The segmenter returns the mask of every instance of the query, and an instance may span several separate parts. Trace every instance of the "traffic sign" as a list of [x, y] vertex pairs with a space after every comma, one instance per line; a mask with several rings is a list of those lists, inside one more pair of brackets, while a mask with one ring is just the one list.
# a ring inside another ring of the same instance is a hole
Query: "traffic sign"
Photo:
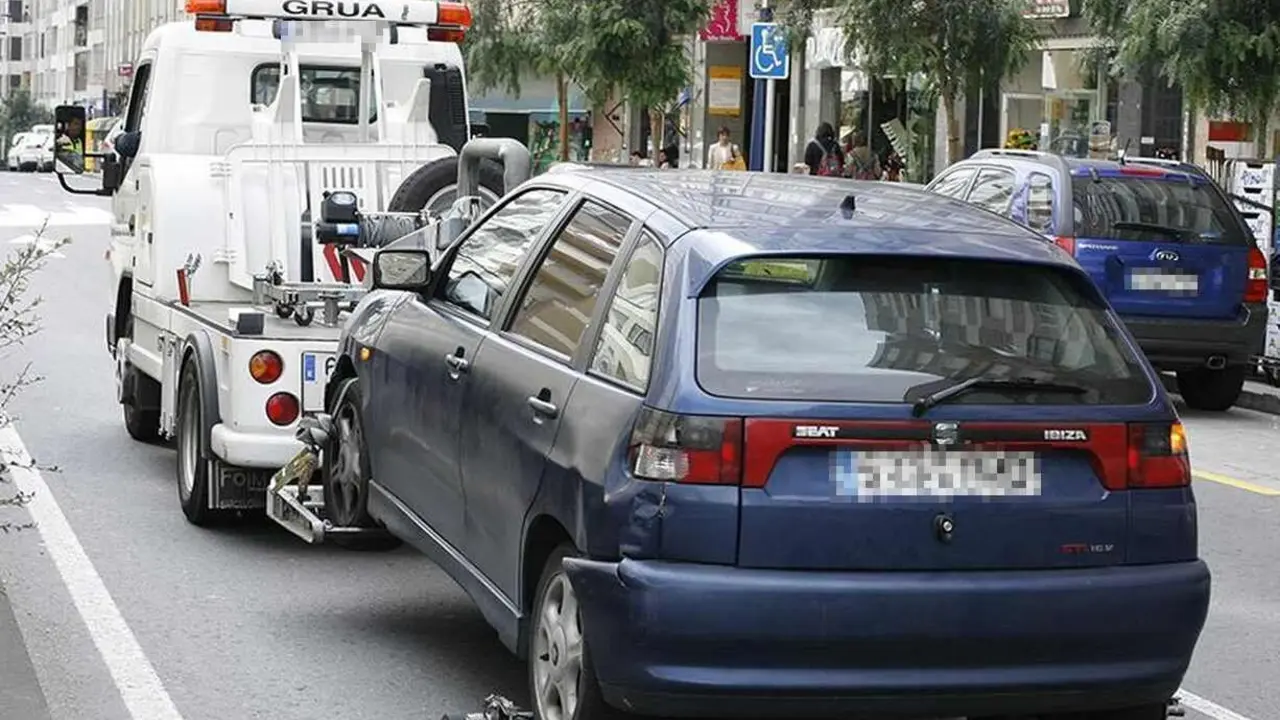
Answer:
[[784, 80], [789, 77], [789, 54], [785, 34], [781, 27], [776, 23], [757, 22], [752, 25], [750, 48], [750, 76], [755, 79]]

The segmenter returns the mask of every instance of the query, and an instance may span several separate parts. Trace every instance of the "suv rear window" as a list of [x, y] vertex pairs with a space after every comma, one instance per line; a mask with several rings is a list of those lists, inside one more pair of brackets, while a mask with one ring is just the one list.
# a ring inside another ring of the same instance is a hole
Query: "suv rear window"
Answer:
[[1103, 176], [1095, 180], [1077, 177], [1072, 184], [1074, 207], [1074, 233], [1075, 237], [1116, 240], [1161, 241], [1175, 240], [1213, 244], [1244, 245], [1251, 241], [1223, 197], [1207, 181], [1135, 176]]
[[1020, 393], [980, 390], [956, 398], [956, 403], [1135, 404], [1148, 402], [1154, 391], [1137, 358], [1128, 350], [1104, 308], [1075, 275], [1053, 267], [974, 260], [891, 256], [839, 256], [818, 258], [750, 259], [731, 262], [710, 282], [698, 301], [697, 380], [706, 393], [736, 398], [900, 403], [910, 389], [940, 380], [1032, 378], [1088, 388], [1084, 393]]

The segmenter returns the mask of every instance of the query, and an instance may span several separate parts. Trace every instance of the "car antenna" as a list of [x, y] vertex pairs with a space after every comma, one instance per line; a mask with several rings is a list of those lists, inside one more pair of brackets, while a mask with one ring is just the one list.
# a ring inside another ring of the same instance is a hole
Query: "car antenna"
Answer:
[[1132, 137], [1127, 137], [1125, 143], [1125, 144], [1119, 156], [1119, 162], [1122, 166], [1126, 163], [1126, 159], [1129, 148], [1132, 141]]
[[854, 195], [850, 194], [844, 197], [840, 205], [840, 210], [845, 220], [851, 219], [856, 211], [856, 199]]

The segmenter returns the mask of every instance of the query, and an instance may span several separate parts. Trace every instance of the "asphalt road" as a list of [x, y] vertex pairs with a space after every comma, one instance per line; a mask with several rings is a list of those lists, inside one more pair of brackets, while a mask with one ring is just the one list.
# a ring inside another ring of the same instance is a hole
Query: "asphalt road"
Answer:
[[[43, 297], [44, 332], [0, 361], [0, 377], [6, 380], [28, 362], [45, 378], [9, 405], [22, 441], [39, 466], [49, 495], [26, 510], [0, 507], [0, 524], [23, 525], [38, 513], [40, 528], [0, 533], [0, 718], [20, 720], [53, 720], [287, 720], [320, 717], [437, 720], [443, 713], [475, 710], [486, 693], [497, 691], [524, 702], [524, 673], [458, 588], [429, 562], [408, 550], [369, 554], [306, 546], [263, 520], [220, 530], [200, 530], [186, 523], [177, 506], [172, 450], [130, 442], [122, 426], [103, 336], [103, 318], [111, 291], [104, 253], [108, 238], [107, 200], [64, 195], [52, 177], [0, 173], [0, 241], [21, 242], [35, 206], [63, 224], [50, 230], [73, 240], [44, 270], [32, 288]], [[1214, 571], [1213, 610], [1184, 687], [1198, 707], [1186, 713], [1193, 720], [1273, 720], [1280, 717], [1280, 542], [1280, 471], [1269, 453], [1279, 449], [1278, 419], [1246, 410], [1217, 416], [1186, 412], [1200, 503], [1202, 552]], [[137, 704], [132, 716], [123, 701], [156, 691], [173, 703]]]

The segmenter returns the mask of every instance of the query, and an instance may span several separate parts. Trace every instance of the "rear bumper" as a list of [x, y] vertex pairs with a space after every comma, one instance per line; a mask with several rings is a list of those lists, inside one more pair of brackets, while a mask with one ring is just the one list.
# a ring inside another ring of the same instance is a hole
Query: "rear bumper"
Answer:
[[247, 432], [233, 429], [225, 423], [219, 423], [213, 426], [210, 435], [210, 448], [215, 455], [228, 464], [244, 468], [277, 470], [285, 465], [304, 445], [294, 437], [294, 426], [274, 431]]
[[1203, 562], [1064, 571], [843, 573], [760, 570], [656, 561], [608, 562], [572, 558], [564, 563], [579, 597], [594, 667], [609, 702], [650, 715], [800, 717], [806, 714], [866, 713], [967, 715], [1082, 710], [1156, 702], [1169, 698], [1182, 681], [1207, 613], [1211, 575]]
[[1153, 365], [1163, 370], [1179, 370], [1205, 367], [1209, 357], [1217, 355], [1224, 356], [1229, 365], [1244, 365], [1263, 351], [1266, 330], [1267, 308], [1265, 303], [1243, 305], [1236, 318], [1220, 320], [1154, 318], [1147, 316], [1122, 316], [1123, 321]]

